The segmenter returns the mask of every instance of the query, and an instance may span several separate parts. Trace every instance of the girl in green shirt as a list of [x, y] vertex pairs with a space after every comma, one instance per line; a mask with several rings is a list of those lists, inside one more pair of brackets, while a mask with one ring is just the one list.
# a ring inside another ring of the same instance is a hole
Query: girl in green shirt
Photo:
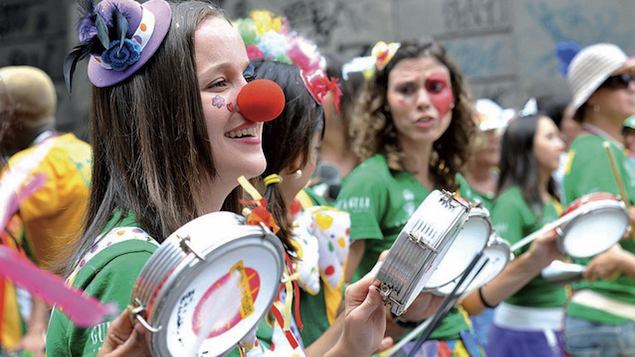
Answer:
[[[383, 250], [389, 249], [400, 231], [416, 208], [434, 188], [459, 191], [457, 173], [468, 158], [470, 142], [475, 126], [472, 117], [472, 109], [460, 71], [447, 56], [444, 48], [435, 42], [410, 42], [386, 44], [380, 41], [373, 50], [376, 57], [376, 70], [360, 95], [358, 113], [353, 117], [352, 128], [354, 135], [353, 149], [362, 162], [344, 181], [336, 206], [351, 213], [351, 245], [347, 268], [347, 279], [357, 278], [370, 270]], [[433, 334], [434, 341], [428, 341], [424, 348], [433, 356], [452, 350], [455, 355], [480, 354], [474, 343], [465, 314], [455, 308], [444, 320]], [[391, 318], [388, 323], [388, 333], [395, 338], [404, 333], [409, 325], [419, 322], [433, 313], [442, 298], [422, 293], [418, 299], [398, 320]], [[462, 344], [461, 337], [471, 342]]]
[[[218, 8], [206, 1], [169, 2], [162, 0], [151, 0], [140, 4], [132, 0], [104, 0], [94, 7], [88, 5], [79, 27], [81, 44], [66, 58], [65, 77], [71, 79], [76, 61], [89, 56], [88, 77], [92, 84], [92, 106], [93, 180], [85, 231], [68, 267], [73, 273], [68, 283], [105, 302], [117, 304], [123, 312], [117, 319], [84, 329], [72, 324], [58, 308], [53, 311], [47, 337], [47, 354], [53, 356], [147, 356], [148, 352], [143, 327], [134, 321], [126, 308], [139, 273], [160, 242], [184, 224], [201, 215], [222, 210], [238, 211], [242, 192], [236, 188], [239, 176], [256, 177], [264, 171], [266, 164], [261, 145], [262, 121], [270, 118], [249, 119], [234, 107], [238, 93], [255, 76], [240, 35]], [[347, 290], [342, 332], [334, 345], [325, 355], [342, 356], [348, 353], [367, 355], [379, 347], [384, 334], [385, 313], [376, 283], [368, 279]]]
[[[566, 294], [563, 286], [551, 285], [539, 276], [542, 269], [560, 255], [556, 245], [555, 235], [551, 231], [534, 242], [531, 246], [516, 253], [516, 257], [498, 277], [477, 291], [482, 305], [493, 305], [507, 298], [496, 310], [487, 348], [487, 356], [563, 356], [562, 341], [562, 327], [563, 307], [566, 301]], [[552, 119], [539, 115], [518, 117], [511, 121], [502, 139], [501, 174], [497, 189], [498, 193], [491, 212], [493, 226], [498, 235], [507, 240], [511, 245], [550, 222], [558, 218], [561, 210], [556, 193], [555, 182], [551, 176], [559, 164], [559, 157], [565, 146]]]

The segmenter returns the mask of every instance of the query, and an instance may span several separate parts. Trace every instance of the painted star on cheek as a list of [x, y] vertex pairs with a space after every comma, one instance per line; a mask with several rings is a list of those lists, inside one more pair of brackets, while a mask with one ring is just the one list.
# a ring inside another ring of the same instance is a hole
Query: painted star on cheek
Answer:
[[222, 97], [218, 95], [217, 95], [213, 97], [212, 102], [212, 106], [213, 106], [219, 109], [225, 106], [225, 99]]
[[436, 73], [430, 75], [425, 82], [425, 87], [429, 94], [432, 103], [440, 114], [438, 115], [442, 118], [454, 107], [454, 99], [450, 81], [447, 75], [442, 73]]

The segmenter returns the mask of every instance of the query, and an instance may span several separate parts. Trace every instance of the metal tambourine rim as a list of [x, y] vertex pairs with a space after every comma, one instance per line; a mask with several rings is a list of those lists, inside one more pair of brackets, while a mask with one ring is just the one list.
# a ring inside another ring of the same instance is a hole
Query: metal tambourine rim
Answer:
[[[456, 237], [458, 230], [465, 222], [469, 213], [469, 207], [463, 202], [458, 200], [449, 192], [434, 191], [428, 197], [432, 199], [446, 199], [451, 198], [454, 203], [463, 208], [462, 213], [455, 217], [455, 221], [445, 229], [442, 236], [426, 249], [419, 247], [407, 237], [409, 233], [404, 233], [406, 229], [413, 228], [407, 224], [399, 234], [376, 277], [382, 282], [380, 289], [385, 301], [391, 300], [391, 311], [398, 316], [405, 311], [413, 299], [412, 296], [416, 297], [420, 293], [415, 291], [420, 280], [424, 279], [431, 274], [431, 265], [439, 253], [439, 248], [445, 248], [444, 243], [451, 237]], [[416, 256], [425, 260], [415, 272], [399, 264], [409, 261]], [[410, 275], [407, 279], [397, 279], [404, 274]], [[400, 244], [400, 249], [395, 245]]]
[[[561, 227], [557, 227], [556, 231], [558, 235], [557, 243], [559, 249], [562, 253], [574, 258], [585, 258], [599, 254], [607, 250], [605, 249], [588, 256], [581, 256], [573, 255], [566, 250], [565, 240], [569, 232], [575, 225], [578, 222], [582, 219], [587, 217], [597, 215], [606, 211], [612, 211], [619, 212], [624, 217], [626, 224], [622, 236], [627, 231], [628, 227], [629, 217], [624, 202], [620, 200], [610, 201], [612, 200], [604, 200], [602, 201], [594, 201], [587, 203], [587, 205], [594, 205], [584, 208], [582, 207], [578, 208], [581, 212]], [[612, 206], [597, 207], [596, 205], [603, 201], [613, 204]], [[619, 242], [620, 238], [614, 242]]]
[[[133, 301], [135, 316], [147, 330], [146, 336], [148, 345], [153, 355], [170, 356], [168, 345], [166, 328], [174, 307], [184, 291], [188, 288], [190, 280], [198, 276], [202, 270], [213, 264], [213, 257], [231, 250], [239, 249], [247, 246], [265, 248], [273, 257], [277, 264], [276, 270], [278, 278], [274, 280], [279, 282], [284, 268], [284, 250], [278, 238], [269, 231], [259, 226], [247, 225], [238, 225], [233, 228], [232, 235], [216, 241], [207, 248], [196, 253], [190, 252], [186, 253], [181, 246], [180, 241], [183, 237], [171, 236], [159, 249], [152, 258], [152, 266], [150, 259], [146, 265], [149, 269], [144, 268], [145, 281], [140, 274], [139, 289], [135, 288], [133, 295]], [[271, 306], [277, 294], [270, 294], [262, 306]], [[267, 310], [263, 308], [256, 320], [260, 320]], [[202, 255], [206, 261], [201, 261], [195, 254]], [[245, 329], [245, 335], [249, 333], [250, 329]], [[229, 350], [219, 352], [224, 354]]]

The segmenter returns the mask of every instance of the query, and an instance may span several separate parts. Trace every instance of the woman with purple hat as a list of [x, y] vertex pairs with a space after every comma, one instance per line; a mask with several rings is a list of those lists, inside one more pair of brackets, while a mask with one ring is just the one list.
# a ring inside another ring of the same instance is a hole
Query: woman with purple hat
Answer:
[[[186, 223], [201, 215], [221, 210], [238, 211], [242, 193], [236, 184], [239, 176], [255, 177], [262, 173], [266, 164], [261, 145], [262, 121], [274, 118], [254, 118], [242, 107], [237, 111], [234, 106], [238, 93], [254, 76], [241, 37], [219, 9], [207, 1], [167, 2], [163, 0], [149, 0], [142, 5], [132, 0], [104, 0], [94, 7], [91, 0], [85, 0], [79, 27], [80, 43], [67, 57], [64, 66], [65, 78], [69, 87], [77, 61], [89, 56], [88, 77], [93, 86], [91, 123], [94, 158], [92, 190], [82, 239], [68, 260], [68, 283], [105, 302], [116, 302], [120, 309], [125, 310], [136, 280], [142, 268], [164, 238]], [[57, 309], [53, 309], [47, 337], [47, 354], [53, 356], [110, 356], [149, 355], [142, 327], [132, 323], [127, 310], [116, 319], [85, 329], [77, 327]], [[378, 347], [383, 337], [385, 316], [381, 298], [374, 282], [369, 278], [347, 290], [344, 330], [330, 354], [341, 355], [343, 351], [359, 355]]]
[[[615, 194], [619, 192], [604, 145], [608, 143], [610, 150], [616, 159], [617, 169], [624, 183], [627, 196], [623, 199], [635, 202], [635, 173], [626, 160], [621, 132], [625, 119], [635, 113], [635, 60], [628, 58], [620, 48], [611, 44], [602, 43], [586, 47], [576, 54], [569, 65], [567, 77], [573, 96], [572, 104], [576, 120], [581, 123], [584, 133], [576, 138], [570, 148], [567, 168], [564, 179], [564, 197], [567, 204], [587, 194], [595, 192], [609, 192]], [[593, 258], [582, 260], [578, 263], [587, 264], [584, 281], [574, 284], [574, 293], [566, 312], [565, 339], [567, 352], [572, 356], [600, 355], [605, 356], [635, 356], [635, 240], [625, 239], [610, 250]], [[633, 223], [635, 211], [631, 208], [629, 212]]]

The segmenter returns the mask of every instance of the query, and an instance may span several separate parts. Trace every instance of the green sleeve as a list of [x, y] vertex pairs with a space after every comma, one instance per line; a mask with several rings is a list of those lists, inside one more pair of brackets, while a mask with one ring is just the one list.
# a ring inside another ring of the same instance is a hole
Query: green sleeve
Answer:
[[357, 171], [346, 180], [338, 197], [336, 207], [349, 213], [351, 222], [350, 236], [351, 240], [373, 239], [384, 239], [381, 227], [382, 218], [387, 207], [388, 191], [384, 182], [371, 175], [363, 175], [362, 171]]
[[496, 233], [511, 244], [514, 244], [523, 238], [523, 229], [524, 221], [522, 212], [516, 199], [514, 196], [507, 194], [502, 194], [495, 202], [491, 212], [492, 225]]
[[[105, 303], [116, 303], [121, 312], [126, 308], [130, 301], [131, 293], [138, 276], [147, 260], [151, 257], [151, 252], [139, 251], [119, 255], [115, 257], [98, 270], [83, 289], [85, 293], [96, 298]], [[52, 313], [47, 336], [47, 356], [95, 356], [103, 343], [109, 324], [116, 316], [98, 325], [88, 328], [80, 328], [76, 326], [56, 308]], [[91, 265], [89, 264], [83, 269], [91, 269]]]

